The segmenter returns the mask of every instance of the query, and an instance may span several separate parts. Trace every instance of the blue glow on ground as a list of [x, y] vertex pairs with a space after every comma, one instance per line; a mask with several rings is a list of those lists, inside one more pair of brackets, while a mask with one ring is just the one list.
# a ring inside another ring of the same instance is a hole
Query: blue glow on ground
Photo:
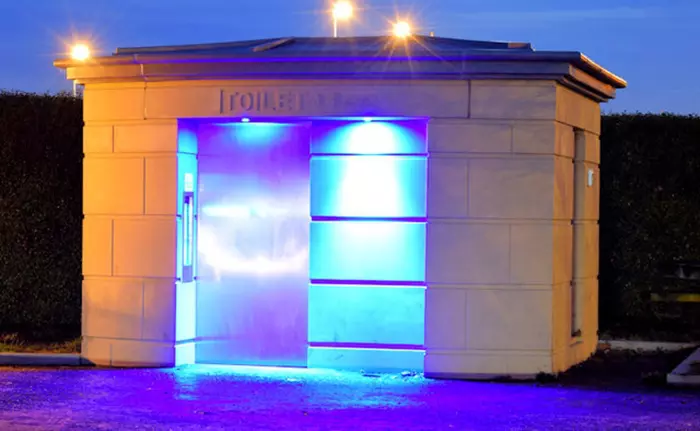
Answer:
[[197, 364], [196, 366], [188, 367], [192, 370], [199, 368], [211, 372], [236, 375], [265, 378], [288, 378], [294, 376], [321, 376], [331, 374], [342, 374], [339, 372], [335, 372], [331, 370], [303, 368], [299, 367], [251, 366], [243, 365], [226, 365], [204, 364]]
[[700, 429], [700, 397], [693, 391], [674, 389], [652, 390], [639, 383], [638, 363], [631, 363], [631, 372], [611, 377], [609, 367], [619, 368], [619, 364], [606, 355], [552, 384], [485, 383], [423, 379], [419, 374], [365, 375], [358, 373], [316, 369], [276, 369], [206, 365], [189, 366], [172, 369], [70, 369], [14, 370], [0, 373], [0, 414], [7, 430], [44, 429], [87, 429], [136, 429], [150, 429], [309, 430], [487, 430], [665, 430]]

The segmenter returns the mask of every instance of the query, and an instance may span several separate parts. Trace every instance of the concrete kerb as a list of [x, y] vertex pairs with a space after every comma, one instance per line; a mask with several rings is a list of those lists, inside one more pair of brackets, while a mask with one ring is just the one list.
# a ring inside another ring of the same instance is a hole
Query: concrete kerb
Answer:
[[0, 366], [50, 366], [54, 367], [67, 366], [87, 366], [94, 365], [84, 359], [78, 354], [34, 353], [0, 353]]
[[692, 348], [700, 346], [700, 342], [681, 343], [675, 342], [640, 341], [634, 340], [600, 340], [598, 344], [598, 350], [604, 350], [608, 349], [613, 350], [628, 350], [642, 352], [656, 352], [658, 351], [669, 352]]
[[700, 342], [690, 343], [652, 342], [628, 340], [600, 340], [598, 347], [599, 350], [631, 350], [641, 352], [656, 352], [660, 351], [667, 352], [677, 351], [685, 349], [695, 348], [697, 349], [672, 371], [666, 375], [666, 380], [669, 385], [691, 387], [700, 387], [700, 346]]
[[698, 348], [670, 373], [667, 376], [667, 383], [671, 385], [691, 387], [700, 387], [700, 348]]

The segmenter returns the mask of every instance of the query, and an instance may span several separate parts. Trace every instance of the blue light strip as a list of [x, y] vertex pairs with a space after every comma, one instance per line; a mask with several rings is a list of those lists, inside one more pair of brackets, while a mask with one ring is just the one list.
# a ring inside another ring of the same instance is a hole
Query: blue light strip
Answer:
[[346, 350], [382, 351], [387, 352], [397, 351], [412, 352], [424, 353], [425, 349], [421, 346], [417, 345], [397, 345], [385, 344], [379, 346], [375, 344], [349, 343], [310, 343], [310, 347], [316, 349], [337, 350], [341, 349]]
[[328, 348], [359, 349], [369, 349], [374, 350], [378, 349], [391, 350], [407, 350], [420, 351], [424, 350], [423, 345], [403, 344], [395, 344], [385, 343], [381, 344], [373, 343], [362, 343], [340, 342], [309, 342], [309, 347], [322, 348]]
[[312, 221], [326, 222], [341, 221], [364, 222], [386, 222], [409, 223], [427, 223], [427, 217], [354, 217], [332, 216], [312, 216]]
[[370, 154], [344, 153], [330, 153], [319, 152], [310, 154], [314, 157], [341, 156], [364, 157], [389, 156], [389, 157], [404, 156], [413, 156], [424, 157], [428, 155], [427, 153], [392, 153]]
[[311, 284], [332, 284], [352, 286], [361, 285], [369, 285], [387, 287], [412, 287], [425, 289], [427, 287], [424, 281], [417, 282], [405, 281], [382, 281], [376, 280], [372, 281], [360, 280], [349, 280], [327, 279], [311, 279]]

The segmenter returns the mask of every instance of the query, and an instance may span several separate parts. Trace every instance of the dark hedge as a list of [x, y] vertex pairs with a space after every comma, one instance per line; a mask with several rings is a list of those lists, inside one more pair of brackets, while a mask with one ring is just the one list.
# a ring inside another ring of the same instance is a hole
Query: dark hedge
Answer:
[[[656, 269], [660, 262], [677, 259], [700, 259], [700, 117], [660, 115], [612, 115], [603, 118], [601, 142], [602, 169], [601, 190], [600, 329], [620, 336], [637, 335], [648, 338], [700, 338], [700, 304], [660, 304], [649, 301], [649, 292], [669, 287], [667, 282], [660, 281]], [[40, 95], [17, 93], [0, 93], [0, 332], [26, 332], [44, 337], [76, 336], [80, 331], [82, 182], [82, 101], [67, 95]]]
[[1, 92], [0, 97], [0, 332], [17, 332], [39, 337], [75, 336], [80, 330], [82, 182], [82, 101], [65, 94], [55, 95], [42, 95]]
[[700, 260], [700, 117], [668, 115], [611, 115], [603, 118], [601, 141], [601, 209], [600, 232], [601, 243], [600, 272], [600, 329], [623, 335], [638, 335], [655, 338], [700, 339], [700, 304], [652, 303], [649, 298], [651, 292], [684, 287], [681, 282], [664, 281], [659, 278], [658, 265], [666, 261], [679, 260]]

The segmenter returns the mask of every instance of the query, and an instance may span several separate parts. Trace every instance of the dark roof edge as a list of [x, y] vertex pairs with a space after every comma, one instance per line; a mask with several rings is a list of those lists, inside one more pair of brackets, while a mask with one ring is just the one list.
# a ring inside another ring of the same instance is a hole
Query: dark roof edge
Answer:
[[[392, 37], [382, 36], [367, 36], [340, 38], [294, 37], [286, 37], [266, 39], [259, 39], [230, 42], [222, 42], [199, 44], [192, 44], [168, 46], [138, 47], [122, 47], [116, 49], [114, 55], [149, 54], [171, 52], [189, 52], [215, 50], [237, 49], [248, 47], [255, 51], [258, 46], [273, 45], [274, 47], [301, 42], [314, 41], [318, 42], [327, 41], [337, 41], [348, 44], [372, 41], [387, 41]], [[510, 49], [532, 50], [531, 44], [524, 42], [512, 42], [468, 40], [421, 35], [417, 35], [412, 38], [414, 42], [445, 43], [469, 45], [473, 49], [497, 49], [501, 50]]]
[[[78, 70], [84, 67], [90, 68], [96, 66], [102, 67], [131, 65], [176, 64], [190, 63], [203, 65], [209, 63], [287, 63], [350, 62], [357, 64], [367, 62], [386, 62], [389, 57], [348, 56], [346, 52], [330, 52], [314, 55], [282, 55], [271, 50], [242, 55], [178, 55], [156, 54], [139, 54], [101, 57], [95, 58], [86, 63], [67, 59], [57, 60], [53, 65], [63, 69], [73, 68]], [[418, 57], [396, 56], [391, 57], [391, 61], [418, 61], [447, 63], [452, 62], [511, 62], [534, 63], [568, 63], [585, 72], [605, 84], [619, 89], [627, 87], [627, 81], [605, 69], [584, 55], [578, 52], [516, 51], [513, 52], [491, 51], [466, 51], [444, 52], [438, 57]]]

